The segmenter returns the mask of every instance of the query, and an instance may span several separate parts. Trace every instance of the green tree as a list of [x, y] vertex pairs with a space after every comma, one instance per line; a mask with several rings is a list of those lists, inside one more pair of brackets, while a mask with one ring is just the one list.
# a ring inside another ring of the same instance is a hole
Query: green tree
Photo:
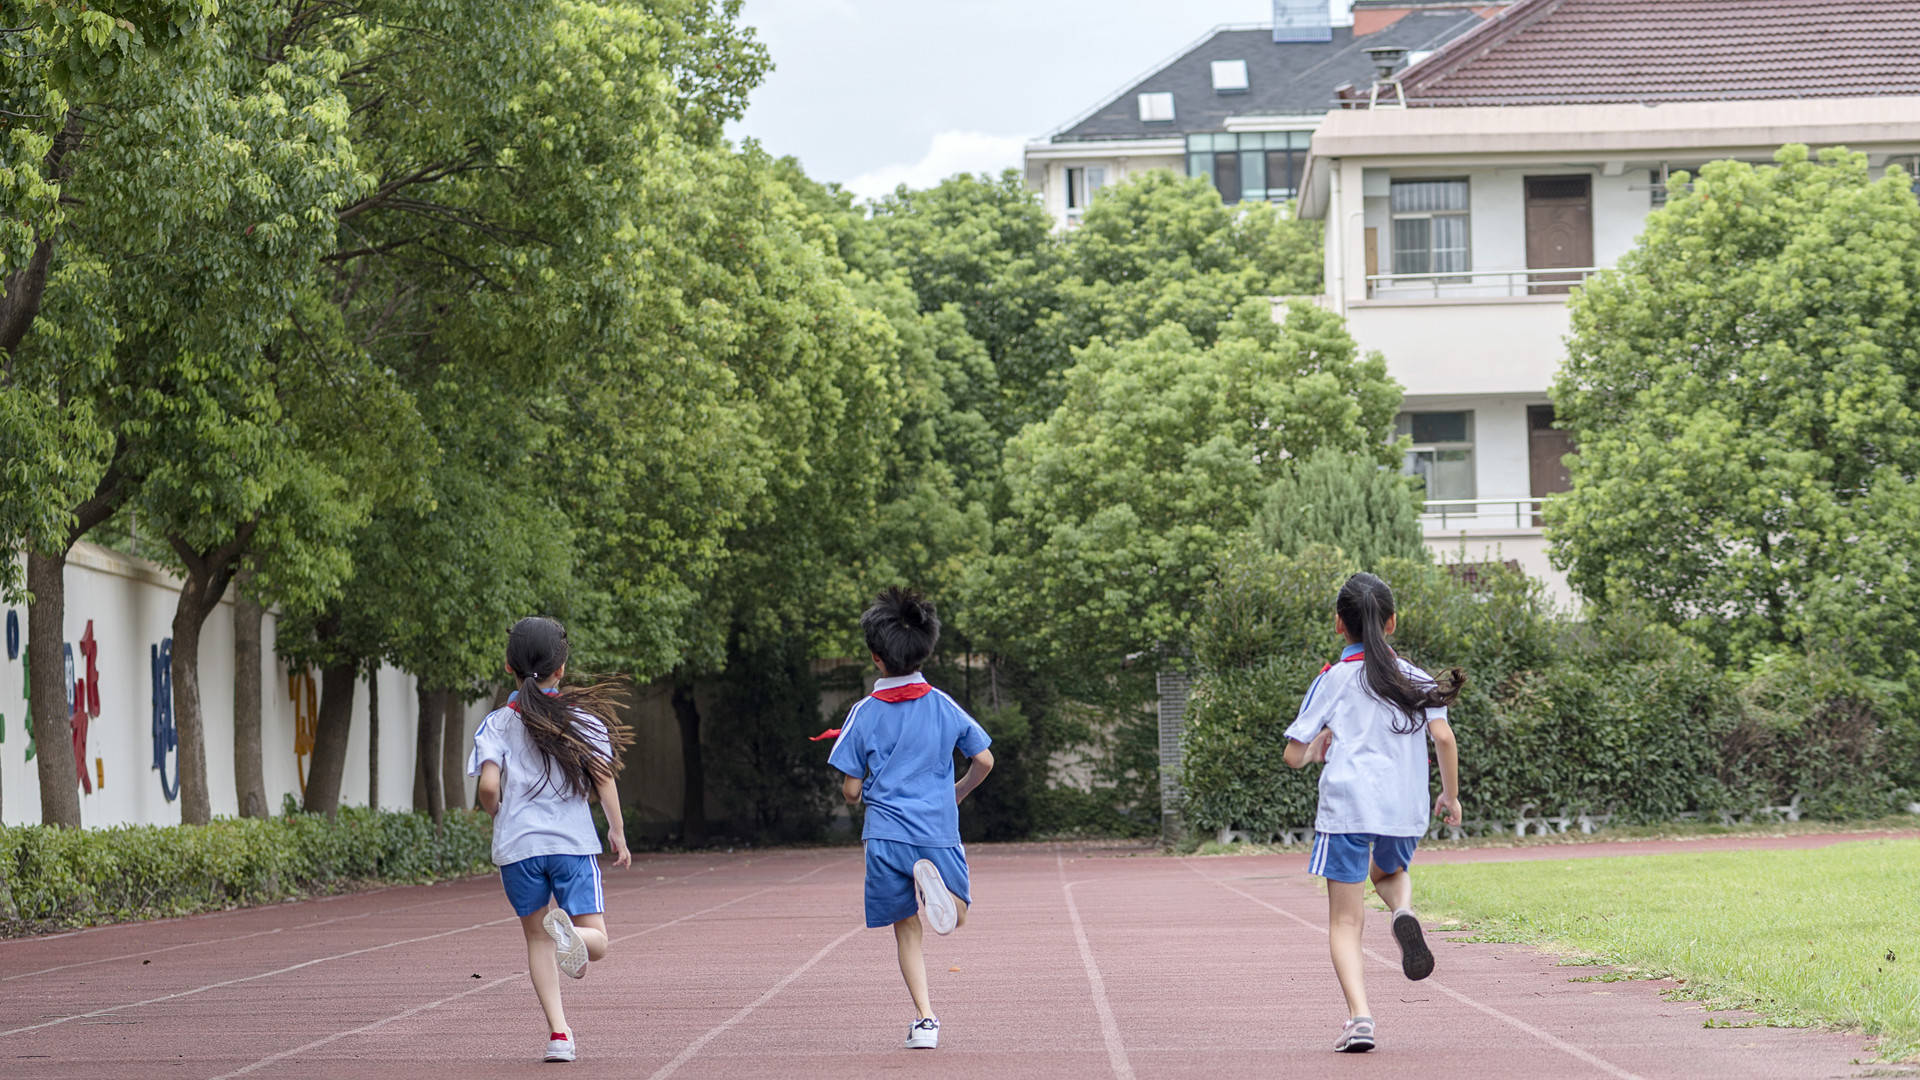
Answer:
[[1323, 448], [1305, 457], [1292, 460], [1281, 475], [1261, 493], [1252, 525], [1253, 540], [1263, 548], [1292, 556], [1315, 544], [1336, 547], [1361, 568], [1371, 571], [1384, 559], [1426, 560], [1429, 556], [1419, 521], [1420, 506], [1412, 479], [1379, 462], [1377, 456]]
[[1863, 673], [1900, 677], [1920, 663], [1920, 594], [1911, 539], [1920, 523], [1920, 413], [1913, 404], [1920, 375], [1920, 215], [1906, 175], [1896, 168], [1874, 182], [1862, 154], [1787, 146], [1769, 167], [1720, 161], [1674, 183], [1675, 195], [1613, 272], [1594, 278], [1573, 299], [1570, 355], [1552, 390], [1558, 417], [1576, 438], [1571, 491], [1549, 507], [1555, 561], [1589, 600], [1603, 609], [1641, 602], [1737, 663], [1784, 646], [1833, 651]]
[[1292, 218], [1288, 207], [1264, 203], [1227, 207], [1205, 177], [1185, 178], [1156, 169], [1104, 190], [1066, 242], [1064, 256], [1066, 281], [1057, 308], [1049, 315], [1047, 331], [1057, 346], [1076, 348], [1097, 337], [1113, 343], [1138, 337], [1169, 322], [1181, 325], [1199, 342], [1212, 343], [1245, 298], [1318, 293], [1321, 275], [1320, 231], [1315, 223]]
[[[6, 420], [51, 421], [35, 439], [7, 442], [2, 521], [25, 528], [31, 601], [29, 645], [42, 718], [63, 714], [61, 663], [65, 556], [71, 545], [115, 512], [155, 469], [181, 474], [253, 438], [221, 427], [234, 403], [267, 404], [248, 383], [331, 237], [331, 210], [356, 182], [351, 157], [340, 137], [347, 115], [337, 91], [338, 56], [308, 53], [260, 64], [283, 13], [277, 4], [139, 5], [140, 18], [100, 23], [90, 12], [49, 4], [28, 21], [27, 48], [45, 44], [64, 57], [48, 67], [7, 65], [7, 78], [24, 80], [25, 97], [65, 117], [41, 165], [40, 182], [59, 185], [57, 216], [35, 224], [30, 254], [8, 278]], [[43, 819], [78, 824], [68, 740], [50, 736], [41, 755]], [[30, 480], [51, 465], [53, 503]], [[195, 490], [194, 499], [226, 497]]]
[[1009, 445], [1006, 470], [1012, 513], [1002, 524], [988, 599], [1003, 641], [1019, 641], [1036, 660], [1072, 659], [1084, 663], [1183, 646], [1196, 602], [1226, 553], [1253, 518], [1258, 493], [1286, 472], [1289, 460], [1328, 447], [1391, 465], [1397, 456], [1388, 435], [1400, 394], [1378, 354], [1360, 356], [1337, 316], [1309, 305], [1293, 305], [1284, 325], [1274, 322], [1267, 300], [1244, 301], [1211, 346], [1178, 325], [1165, 325], [1134, 341], [1085, 348], [1067, 375], [1065, 402], [1043, 423], [1031, 427]]

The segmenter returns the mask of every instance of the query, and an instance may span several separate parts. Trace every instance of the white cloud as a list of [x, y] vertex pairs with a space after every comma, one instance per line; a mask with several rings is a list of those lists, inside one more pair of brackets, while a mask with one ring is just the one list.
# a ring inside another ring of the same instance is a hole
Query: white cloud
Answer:
[[998, 174], [1002, 169], [1020, 166], [1027, 137], [992, 134], [972, 131], [944, 131], [934, 135], [926, 153], [916, 162], [891, 164], [863, 173], [845, 184], [846, 188], [862, 198], [873, 199], [889, 194], [901, 183], [915, 189], [928, 187], [959, 172]]

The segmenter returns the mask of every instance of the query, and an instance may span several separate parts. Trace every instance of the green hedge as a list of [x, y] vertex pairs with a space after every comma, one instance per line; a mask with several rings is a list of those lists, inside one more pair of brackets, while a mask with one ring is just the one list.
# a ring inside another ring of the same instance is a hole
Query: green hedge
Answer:
[[[1401, 620], [1396, 645], [1409, 659], [1430, 670], [1459, 665], [1469, 674], [1469, 688], [1450, 713], [1461, 750], [1462, 793], [1468, 819], [1513, 821], [1530, 806], [1534, 815], [1609, 814], [1626, 821], [1655, 821], [1686, 814], [1743, 813], [1801, 798], [1804, 815], [1832, 818], [1877, 816], [1902, 808], [1916, 779], [1900, 748], [1911, 744], [1912, 719], [1898, 712], [1896, 690], [1851, 675], [1831, 658], [1782, 656], [1746, 672], [1723, 672], [1701, 648], [1669, 627], [1623, 614], [1598, 623], [1556, 618], [1533, 582], [1516, 572], [1486, 567], [1470, 587], [1439, 566], [1387, 559], [1377, 570], [1394, 588]], [[1284, 734], [1309, 683], [1338, 645], [1332, 630], [1331, 598], [1353, 566], [1337, 551], [1321, 546], [1291, 557], [1250, 549], [1229, 560], [1196, 625], [1195, 653], [1203, 671], [1190, 701], [1184, 745], [1187, 821], [1199, 830], [1240, 829], [1258, 836], [1312, 825], [1318, 769], [1289, 770], [1282, 761]]]
[[491, 819], [476, 811], [451, 811], [439, 828], [425, 815], [347, 808], [332, 817], [297, 813], [268, 819], [219, 819], [206, 826], [133, 826], [80, 830], [32, 826], [0, 826], [0, 932], [8, 935], [123, 920], [175, 916], [347, 889], [367, 882], [417, 883], [490, 871]]

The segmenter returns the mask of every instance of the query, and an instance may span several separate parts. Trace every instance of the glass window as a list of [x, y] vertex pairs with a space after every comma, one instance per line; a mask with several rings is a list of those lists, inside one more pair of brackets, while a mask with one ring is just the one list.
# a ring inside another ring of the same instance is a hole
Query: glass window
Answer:
[[1471, 410], [1444, 412], [1401, 413], [1396, 420], [1397, 433], [1412, 440], [1413, 445], [1407, 452], [1403, 472], [1422, 478], [1428, 500], [1473, 499], [1475, 495]]
[[1187, 137], [1188, 176], [1210, 176], [1227, 204], [1245, 201], [1284, 201], [1296, 198], [1311, 137], [1309, 132], [1238, 133], [1195, 134]]
[[1142, 122], [1168, 122], [1175, 118], [1174, 98], [1171, 92], [1150, 92], [1137, 95], [1139, 118]]
[[1069, 167], [1065, 170], [1066, 182], [1066, 206], [1070, 210], [1087, 208], [1094, 195], [1106, 184], [1107, 170], [1104, 166]]
[[1439, 180], [1393, 180], [1391, 186], [1393, 272], [1399, 274], [1452, 273], [1470, 270], [1468, 195], [1468, 181], [1463, 179]]

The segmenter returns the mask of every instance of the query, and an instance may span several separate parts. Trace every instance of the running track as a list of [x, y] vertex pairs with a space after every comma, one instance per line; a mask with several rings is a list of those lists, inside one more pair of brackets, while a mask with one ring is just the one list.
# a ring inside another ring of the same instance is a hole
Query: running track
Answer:
[[[1114, 848], [1027, 845], [971, 849], [978, 906], [967, 927], [947, 940], [928, 935], [928, 959], [943, 1045], [933, 1053], [898, 1050], [911, 1014], [895, 968], [891, 934], [860, 927], [861, 861], [856, 848], [721, 855], [648, 855], [607, 877], [612, 954], [564, 992], [583, 1058], [561, 1073], [536, 1061], [546, 1035], [525, 976], [522, 938], [493, 877], [0, 943], [0, 1078], [453, 1077], [790, 1078], [912, 1074], [915, 1078], [1417, 1076], [1424, 1080], [1879, 1076], [1860, 1037], [1765, 1028], [1703, 1029], [1701, 1010], [1660, 999], [1657, 983], [1569, 983], [1572, 971], [1517, 946], [1436, 941], [1437, 975], [1418, 985], [1403, 981], [1383, 916], [1367, 931], [1375, 966], [1368, 974], [1382, 1049], [1350, 1058], [1327, 1050], [1344, 1012], [1324, 949], [1325, 901], [1305, 875], [1303, 855], [1179, 859]], [[1610, 853], [1605, 844], [1562, 850], [1567, 857]]]

